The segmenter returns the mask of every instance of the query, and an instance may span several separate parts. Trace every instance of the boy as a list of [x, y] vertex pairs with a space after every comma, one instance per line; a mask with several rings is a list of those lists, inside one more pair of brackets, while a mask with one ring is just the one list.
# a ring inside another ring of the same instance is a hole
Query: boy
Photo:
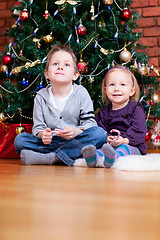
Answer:
[[33, 135], [28, 133], [22, 133], [16, 136], [15, 141], [15, 148], [17, 153], [20, 154], [22, 163], [26, 165], [41, 164], [53, 164], [59, 161], [61, 161], [70, 166], [73, 164], [77, 157], [81, 157], [81, 148], [89, 144], [92, 144], [99, 148], [105, 143], [107, 142], [107, 136], [105, 131], [101, 128], [97, 126], [94, 116], [93, 105], [87, 90], [83, 86], [72, 83], [77, 79], [79, 75], [77, 67], [77, 60], [73, 50], [66, 45], [57, 44], [52, 48], [48, 55], [45, 73], [46, 77], [50, 80], [51, 86], [41, 89], [37, 94], [34, 101], [33, 118], [33, 127], [32, 131]]

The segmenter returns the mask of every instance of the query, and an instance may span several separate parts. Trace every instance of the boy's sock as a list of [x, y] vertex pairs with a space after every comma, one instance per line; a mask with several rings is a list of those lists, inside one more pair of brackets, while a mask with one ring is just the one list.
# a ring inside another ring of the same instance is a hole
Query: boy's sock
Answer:
[[95, 167], [97, 162], [97, 158], [96, 147], [93, 145], [88, 145], [84, 147], [83, 147], [81, 151], [81, 152], [83, 155], [83, 156], [85, 159], [88, 167]]
[[105, 144], [102, 146], [102, 150], [104, 155], [104, 165], [106, 168], [110, 168], [113, 164], [115, 160], [116, 152], [114, 148], [110, 145], [109, 144]]
[[51, 165], [58, 161], [59, 158], [58, 157], [55, 153], [52, 152], [44, 154], [45, 153], [36, 152], [31, 150], [27, 150], [23, 149], [25, 150], [21, 150], [21, 154], [20, 155], [22, 164], [27, 165]]

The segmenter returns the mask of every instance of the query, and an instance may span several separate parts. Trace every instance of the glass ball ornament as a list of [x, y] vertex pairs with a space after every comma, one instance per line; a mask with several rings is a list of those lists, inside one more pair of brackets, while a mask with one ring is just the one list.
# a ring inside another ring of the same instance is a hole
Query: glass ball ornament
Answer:
[[23, 10], [20, 14], [19, 16], [21, 21], [28, 21], [30, 19], [30, 15], [28, 11], [26, 10], [28, 9], [23, 9]]
[[20, 126], [16, 127], [16, 133], [17, 135], [21, 133], [26, 132], [26, 128], [20, 124]]
[[154, 103], [158, 103], [159, 101], [159, 95], [156, 93], [155, 92], [152, 96], [152, 100]]
[[145, 141], [149, 141], [151, 138], [151, 132], [148, 130], [146, 134]]
[[21, 83], [22, 85], [26, 85], [26, 81], [24, 77]]
[[102, 3], [105, 5], [109, 5], [113, 4], [113, 0], [102, 0]]
[[126, 8], [124, 8], [122, 12], [121, 10], [120, 17], [120, 19], [123, 21], [128, 21], [131, 17], [132, 15], [130, 9]]
[[142, 75], [144, 76], [148, 74], [148, 67], [143, 64], [142, 65], [140, 68], [138, 68], [137, 72]]
[[77, 29], [78, 36], [81, 37], [85, 36], [87, 32], [87, 29], [81, 24], [80, 24]]
[[15, 5], [16, 6], [20, 6], [21, 2], [22, 1], [17, 1]]
[[41, 81], [38, 87], [40, 89], [44, 88], [43, 87], [43, 83]]
[[20, 57], [24, 56], [23, 55], [22, 49], [19, 54]]
[[79, 74], [83, 74], [87, 72], [87, 64], [81, 59], [78, 63], [78, 71], [81, 73]]
[[7, 54], [2, 57], [2, 63], [7, 66], [11, 65], [13, 61], [13, 59], [8, 52]]
[[6, 118], [4, 114], [2, 113], [0, 113], [0, 123], [1, 123], [5, 122]]
[[120, 54], [119, 56], [122, 62], [127, 62], [131, 60], [132, 56], [130, 52], [125, 48]]

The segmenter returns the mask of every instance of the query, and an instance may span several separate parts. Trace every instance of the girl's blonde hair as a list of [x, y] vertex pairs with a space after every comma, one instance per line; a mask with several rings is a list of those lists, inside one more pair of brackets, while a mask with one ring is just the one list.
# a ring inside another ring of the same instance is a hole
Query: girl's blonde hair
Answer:
[[130, 74], [131, 79], [133, 83], [133, 85], [135, 89], [135, 93], [131, 96], [129, 100], [132, 101], [138, 102], [140, 93], [140, 90], [136, 79], [132, 72], [126, 67], [119, 65], [118, 65], [114, 67], [109, 70], [105, 76], [102, 83], [102, 100], [104, 105], [106, 105], [110, 103], [110, 101], [107, 96], [106, 93], [106, 89], [105, 91], [106, 85], [106, 83], [110, 74], [115, 71], [124, 71], [128, 73], [129, 74]]

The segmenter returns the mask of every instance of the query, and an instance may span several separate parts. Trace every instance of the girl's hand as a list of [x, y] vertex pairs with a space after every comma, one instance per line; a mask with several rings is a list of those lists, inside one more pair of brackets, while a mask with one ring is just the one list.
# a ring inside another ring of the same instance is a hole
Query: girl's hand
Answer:
[[52, 141], [52, 133], [50, 128], [46, 128], [43, 132], [39, 132], [37, 136], [41, 138], [43, 143], [46, 144], [50, 144]]
[[107, 139], [107, 143], [111, 145], [112, 140], [113, 142], [114, 136], [108, 136]]
[[84, 131], [78, 128], [73, 128], [70, 126], [66, 126], [63, 130], [57, 131], [56, 135], [64, 138], [68, 140], [71, 140], [76, 136], [83, 132]]
[[121, 145], [124, 144], [129, 144], [129, 140], [126, 138], [124, 138], [120, 136], [117, 138], [117, 136], [113, 137], [115, 136], [110, 136], [107, 138], [111, 137], [109, 143], [112, 147], [116, 148]]

